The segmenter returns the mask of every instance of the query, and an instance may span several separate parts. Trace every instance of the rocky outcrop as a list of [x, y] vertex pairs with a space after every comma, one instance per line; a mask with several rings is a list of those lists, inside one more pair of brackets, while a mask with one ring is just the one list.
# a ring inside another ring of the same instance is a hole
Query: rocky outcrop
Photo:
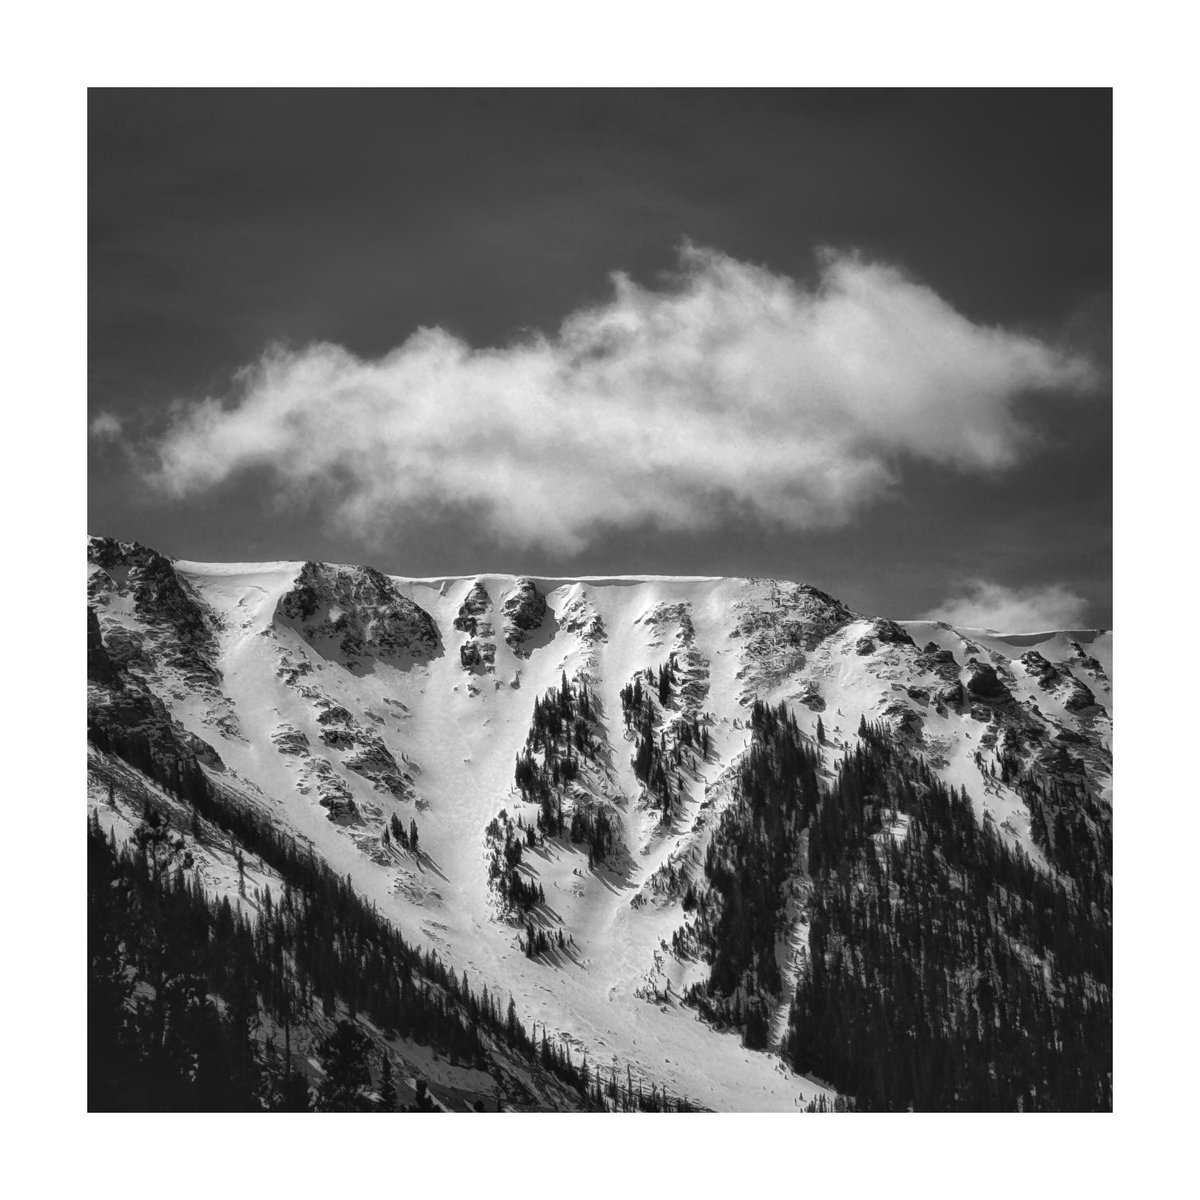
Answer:
[[1002, 703], [1013, 700], [1011, 693], [1005, 684], [998, 677], [995, 667], [989, 663], [982, 663], [973, 657], [968, 663], [963, 674], [963, 681], [968, 695], [972, 701], [980, 701], [986, 703]]
[[174, 720], [161, 700], [148, 689], [143, 681], [114, 665], [105, 652], [95, 615], [89, 608], [88, 700], [87, 704], [88, 740], [98, 749], [118, 755], [165, 786], [187, 795], [188, 789], [206, 787], [198, 764], [222, 771], [225, 765], [213, 746]]
[[179, 729], [178, 738], [181, 744], [200, 762], [212, 769], [218, 771], [224, 771], [224, 763], [220, 756], [212, 745], [187, 729]]
[[233, 704], [221, 689], [222, 677], [218, 668], [221, 621], [177, 570], [171, 559], [135, 542], [121, 542], [111, 538], [93, 537], [88, 542], [89, 578], [89, 605], [94, 606], [109, 660], [114, 666], [152, 683], [155, 692], [174, 700], [200, 701], [204, 708], [202, 719], [229, 738], [241, 736]]
[[303, 732], [288, 724], [284, 724], [277, 727], [271, 736], [272, 743], [280, 754], [295, 756], [307, 755], [309, 751], [309, 742], [307, 737]]
[[1090, 674], [1093, 678], [1106, 682], [1108, 678], [1099, 660], [1085, 652], [1078, 640], [1070, 643], [1073, 651], [1072, 658], [1079, 668]]
[[118, 677], [116, 669], [112, 663], [105, 647], [95, 610], [88, 606], [87, 658], [87, 674], [90, 681], [109, 687], [118, 686]]
[[218, 620], [183, 577], [178, 576], [171, 559], [136, 542], [124, 543], [108, 537], [92, 537], [88, 544], [88, 560], [93, 568], [89, 578], [89, 600], [100, 609], [115, 609], [121, 601], [141, 628], [135, 631], [102, 621], [111, 656], [156, 673], [165, 680], [171, 675], [177, 689], [206, 693], [219, 703], [220, 672], [216, 669]]
[[[318, 709], [316, 721], [321, 726], [320, 735], [324, 745], [344, 754], [340, 765], [367, 779], [377, 791], [386, 792], [400, 798], [407, 796], [409, 792], [408, 781], [394, 757], [376, 731], [359, 723], [345, 707], [332, 702], [326, 697], [319, 697], [314, 701]], [[305, 749], [308, 741], [300, 734]], [[299, 744], [296, 739], [288, 738], [293, 745]]]
[[[663, 602], [658, 604], [638, 618], [636, 623], [643, 624], [658, 632], [665, 626], [675, 625], [678, 629], [677, 642], [682, 647], [691, 647], [695, 641], [695, 632], [690, 603], [686, 602], [667, 603]], [[661, 640], [654, 644], [661, 645]]]
[[857, 639], [855, 645], [855, 651], [858, 656], [866, 656], [875, 652], [876, 644], [874, 640], [867, 636], [862, 636]]
[[90, 585], [93, 591], [113, 590], [132, 593], [135, 611], [147, 624], [169, 627], [182, 642], [198, 650], [212, 650], [216, 620], [188, 583], [177, 574], [171, 560], [155, 551], [136, 542], [126, 543], [105, 537], [89, 539], [88, 560], [100, 569]]
[[832, 635], [856, 619], [849, 608], [826, 593], [808, 585], [771, 580], [757, 581], [752, 598], [734, 605], [740, 617], [730, 636], [744, 639], [741, 656], [743, 665], [737, 676], [747, 682], [744, 698], [778, 682], [804, 667], [808, 655]]
[[410, 793], [408, 783], [393, 755], [378, 738], [371, 735], [361, 739], [361, 744], [343, 759], [344, 767], [366, 778], [377, 791], [388, 793], [400, 799], [405, 798]]
[[532, 633], [541, 627], [547, 610], [546, 600], [531, 579], [523, 577], [517, 580], [512, 591], [507, 594], [502, 605], [504, 624], [504, 640], [514, 653], [521, 654], [523, 645]]
[[349, 749], [354, 747], [359, 741], [356, 731], [342, 726], [328, 726], [321, 731], [321, 738], [325, 744], [336, 749]]
[[902, 626], [893, 621], [882, 618], [876, 618], [872, 623], [871, 633], [878, 642], [888, 645], [904, 645], [915, 646], [913, 639]]
[[471, 636], [476, 634], [480, 618], [491, 611], [491, 598], [484, 584], [477, 580], [464, 600], [453, 623], [454, 628]]
[[914, 661], [915, 668], [937, 676], [948, 683], [959, 680], [960, 670], [952, 651], [940, 648], [936, 643], [930, 642], [923, 648]]
[[1053, 664], [1034, 649], [1020, 655], [1020, 661], [1030, 675], [1036, 678], [1039, 688], [1051, 692], [1069, 712], [1078, 713], [1097, 704], [1093, 692], [1063, 664]]
[[468, 635], [467, 639], [459, 648], [460, 662], [465, 670], [480, 673], [490, 672], [494, 666], [496, 649], [493, 627], [489, 620], [483, 619], [491, 612], [492, 602], [485, 586], [477, 579], [464, 601], [453, 624], [455, 629]]
[[297, 790], [303, 795], [315, 794], [320, 805], [327, 810], [328, 820], [340, 825], [356, 825], [361, 823], [361, 818], [348, 786], [336, 773], [330, 763], [324, 759], [312, 757], [304, 764]]
[[391, 579], [371, 567], [340, 567], [311, 561], [304, 564], [291, 589], [279, 599], [274, 619], [295, 628], [307, 642], [323, 653], [334, 647], [347, 659], [398, 657], [427, 657], [435, 653], [439, 645], [438, 629], [431, 615], [402, 593]]
[[913, 741], [921, 740], [923, 723], [920, 715], [907, 706], [899, 702], [891, 702], [882, 711], [881, 720], [894, 736], [902, 740]]
[[1069, 712], [1078, 713], [1096, 704], [1094, 693], [1083, 683], [1068, 672], [1066, 678], [1057, 693], [1063, 705]]
[[946, 684], [937, 691], [937, 698], [941, 703], [950, 707], [957, 707], [963, 703], [965, 696], [964, 688], [960, 680], [956, 679], [954, 681]]
[[558, 626], [561, 631], [578, 636], [582, 642], [591, 648], [607, 641], [607, 633], [602, 618], [595, 610], [585, 594], [580, 594], [567, 604], [558, 617]]
[[1053, 686], [1060, 674], [1059, 669], [1052, 664], [1039, 652], [1035, 650], [1030, 650], [1020, 655], [1019, 660], [1027, 672], [1037, 680], [1040, 686], [1047, 688]]

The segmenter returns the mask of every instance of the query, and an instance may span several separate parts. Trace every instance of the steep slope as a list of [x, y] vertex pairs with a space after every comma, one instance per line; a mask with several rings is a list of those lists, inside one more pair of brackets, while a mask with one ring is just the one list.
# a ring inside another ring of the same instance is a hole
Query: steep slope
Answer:
[[[704, 863], [723, 813], [740, 799], [738, 765], [750, 741], [751, 708], [784, 704], [827, 781], [866, 720], [921, 757], [949, 787], [965, 787], [978, 816], [1046, 872], [1073, 872], [1086, 842], [1102, 864], [1110, 820], [1111, 634], [1094, 630], [1001, 637], [937, 624], [865, 618], [815, 588], [781, 581], [674, 577], [554, 579], [507, 576], [405, 579], [362, 568], [310, 563], [207, 564], [173, 561], [137, 545], [93, 538], [89, 544], [89, 651], [97, 660], [88, 713], [92, 729], [177, 727], [206, 773], [319, 857], [415, 944], [515, 1002], [522, 1015], [593, 1064], [713, 1108], [745, 1110], [802, 1108], [829, 1090], [785, 1068], [777, 1055], [799, 961], [805, 950], [806, 843], [801, 835], [778, 905], [778, 972], [765, 1051], [746, 1048], [742, 1026], [719, 1029], [683, 998], [711, 969], [686, 932], [697, 921], [694, 899], [711, 886]], [[515, 913], [495, 887], [496, 830], [508, 823], [524, 842], [516, 870], [545, 900]], [[563, 832], [538, 830], [539, 802], [515, 778], [525, 753], [565, 815]], [[609, 822], [611, 846], [569, 836], [575, 815]], [[564, 715], [554, 741], [530, 737], [537, 712], [548, 703]], [[529, 929], [544, 931], [553, 948], [528, 955]], [[635, 685], [648, 695], [631, 721], [629, 698]], [[105, 658], [127, 682], [108, 686]]]

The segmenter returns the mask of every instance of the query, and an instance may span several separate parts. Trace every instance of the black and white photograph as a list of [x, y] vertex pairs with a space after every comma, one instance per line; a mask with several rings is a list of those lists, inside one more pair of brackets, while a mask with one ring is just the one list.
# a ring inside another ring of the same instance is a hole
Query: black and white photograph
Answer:
[[93, 1113], [791, 1113], [1068, 1113], [1113, 1112], [1113, 95], [1110, 88], [99, 89], [87, 92], [87, 1109]]

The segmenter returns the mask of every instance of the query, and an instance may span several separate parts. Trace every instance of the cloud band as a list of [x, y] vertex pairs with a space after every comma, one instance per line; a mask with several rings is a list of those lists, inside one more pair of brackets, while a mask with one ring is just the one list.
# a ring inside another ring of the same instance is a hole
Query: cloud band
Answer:
[[730, 512], [790, 531], [841, 526], [894, 486], [903, 459], [975, 471], [1001, 470], [1017, 462], [1030, 437], [1013, 408], [1022, 393], [1086, 390], [1096, 379], [1088, 362], [1029, 336], [974, 324], [928, 288], [893, 267], [826, 251], [812, 287], [711, 250], [686, 246], [675, 275], [655, 290], [617, 273], [610, 301], [571, 315], [553, 337], [539, 334], [503, 348], [476, 348], [439, 328], [423, 328], [382, 358], [366, 361], [331, 343], [272, 350], [239, 374], [232, 394], [183, 406], [154, 448], [153, 480], [164, 492], [181, 498], [222, 484], [240, 473], [266, 469], [283, 494], [318, 502], [334, 526], [385, 535], [397, 524], [432, 508], [466, 508], [498, 542], [575, 554], [602, 530], [650, 525], [661, 530], [699, 531], [728, 519]]

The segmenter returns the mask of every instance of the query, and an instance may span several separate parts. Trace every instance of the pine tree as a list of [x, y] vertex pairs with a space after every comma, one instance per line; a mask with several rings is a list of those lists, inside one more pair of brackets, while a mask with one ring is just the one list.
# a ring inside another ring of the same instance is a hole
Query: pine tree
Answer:
[[382, 1056], [379, 1095], [377, 1106], [378, 1110], [384, 1112], [395, 1112], [397, 1103], [397, 1092], [393, 1080], [391, 1061], [390, 1057], [385, 1051]]
[[368, 1057], [371, 1044], [370, 1039], [359, 1026], [350, 1021], [341, 1020], [333, 1033], [322, 1039], [317, 1048], [317, 1054], [325, 1074], [317, 1090], [317, 1111], [338, 1112], [352, 1112], [369, 1111], [371, 1104], [367, 1094], [372, 1085]]

